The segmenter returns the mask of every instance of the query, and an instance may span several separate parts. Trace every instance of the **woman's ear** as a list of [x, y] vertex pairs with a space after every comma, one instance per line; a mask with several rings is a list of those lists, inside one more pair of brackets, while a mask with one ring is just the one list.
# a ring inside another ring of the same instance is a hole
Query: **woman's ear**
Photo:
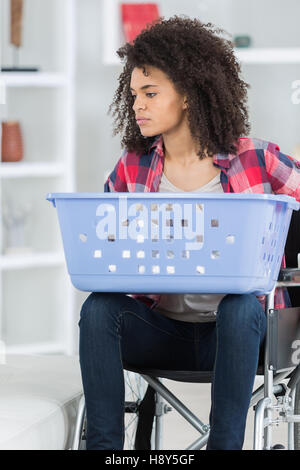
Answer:
[[187, 109], [188, 107], [187, 99], [188, 98], [184, 97], [183, 104], [183, 109]]

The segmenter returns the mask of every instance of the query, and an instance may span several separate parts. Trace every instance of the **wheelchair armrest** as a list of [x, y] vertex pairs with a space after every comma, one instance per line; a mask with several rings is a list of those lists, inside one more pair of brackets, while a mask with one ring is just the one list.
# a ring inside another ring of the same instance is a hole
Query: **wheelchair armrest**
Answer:
[[283, 268], [285, 269], [281, 269], [279, 273], [278, 280], [280, 282], [287, 282], [300, 283], [300, 268]]

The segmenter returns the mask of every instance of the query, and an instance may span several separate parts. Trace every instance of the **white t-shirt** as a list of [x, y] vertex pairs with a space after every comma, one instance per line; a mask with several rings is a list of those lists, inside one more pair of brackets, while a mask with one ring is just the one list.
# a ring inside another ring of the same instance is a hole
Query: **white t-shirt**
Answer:
[[[170, 318], [177, 320], [191, 322], [204, 322], [215, 321], [218, 306], [223, 297], [228, 294], [161, 294], [160, 300], [155, 310]], [[221, 193], [223, 190], [220, 180], [220, 173], [213, 178], [213, 179], [203, 186], [191, 192], [199, 193], [204, 192]], [[163, 173], [158, 192], [185, 192], [172, 184]]]

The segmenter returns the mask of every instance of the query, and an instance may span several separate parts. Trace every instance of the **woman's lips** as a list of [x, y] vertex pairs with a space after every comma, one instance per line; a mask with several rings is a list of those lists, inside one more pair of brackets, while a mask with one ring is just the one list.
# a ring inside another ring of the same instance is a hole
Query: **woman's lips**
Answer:
[[150, 119], [146, 119], [142, 118], [144, 119], [137, 119], [137, 124], [140, 126], [146, 124], [149, 120]]

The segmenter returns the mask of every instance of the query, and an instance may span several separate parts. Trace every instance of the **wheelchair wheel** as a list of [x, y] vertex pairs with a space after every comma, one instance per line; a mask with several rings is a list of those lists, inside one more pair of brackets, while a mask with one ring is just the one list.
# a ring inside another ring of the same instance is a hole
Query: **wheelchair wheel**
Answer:
[[[294, 449], [296, 450], [300, 450], [300, 423], [295, 423], [294, 426]], [[300, 384], [299, 382], [296, 386], [295, 397], [295, 402], [294, 413], [298, 415], [300, 414]]]
[[135, 450], [135, 439], [137, 427], [138, 426], [139, 408], [145, 394], [147, 388], [147, 384], [143, 378], [138, 374], [125, 370], [124, 369], [125, 391], [125, 419], [124, 417], [125, 425], [125, 431], [124, 450]]
[[[125, 398], [124, 423], [124, 450], [135, 450], [136, 432], [138, 427], [140, 406], [142, 403], [148, 385], [140, 375], [124, 370]], [[86, 414], [84, 414], [79, 445], [79, 450], [86, 450], [86, 430], [87, 426], [86, 419]]]

